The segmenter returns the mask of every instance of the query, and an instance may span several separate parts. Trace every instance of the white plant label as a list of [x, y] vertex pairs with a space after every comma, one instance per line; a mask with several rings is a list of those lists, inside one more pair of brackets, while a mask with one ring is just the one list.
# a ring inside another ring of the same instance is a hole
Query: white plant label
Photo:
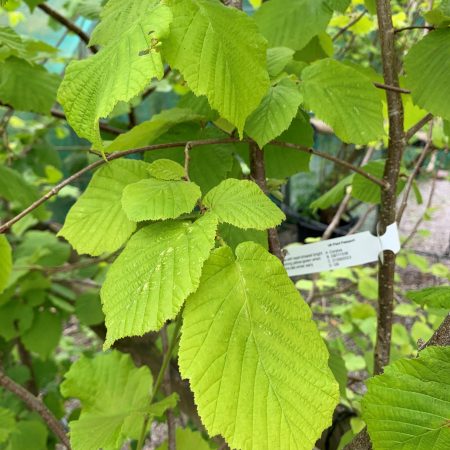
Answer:
[[296, 276], [355, 266], [365, 264], [376, 261], [384, 250], [390, 250], [397, 254], [401, 248], [397, 224], [395, 223], [387, 226], [386, 233], [382, 236], [375, 236], [368, 231], [347, 236], [304, 245], [293, 245], [286, 247], [286, 254], [284, 262], [285, 267], [289, 276]]

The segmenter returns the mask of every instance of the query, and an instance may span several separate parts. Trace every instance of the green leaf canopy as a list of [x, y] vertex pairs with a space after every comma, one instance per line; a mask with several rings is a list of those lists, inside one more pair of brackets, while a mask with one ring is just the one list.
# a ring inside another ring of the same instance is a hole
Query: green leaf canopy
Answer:
[[338, 387], [328, 367], [328, 352], [311, 317], [311, 312], [288, 277], [280, 261], [257, 244], [248, 242], [238, 245], [235, 258], [230, 247], [223, 247], [214, 251], [205, 266], [199, 288], [187, 301], [185, 306], [179, 354], [179, 364], [182, 375], [189, 379], [202, 421], [211, 436], [219, 434], [224, 436], [231, 448], [267, 450], [310, 450], [324, 428], [330, 424], [332, 413], [339, 399]]
[[447, 450], [450, 446], [450, 429], [449, 425], [450, 409], [450, 347], [430, 347], [421, 352], [419, 358], [411, 360], [405, 359], [399, 360], [385, 368], [385, 373], [368, 381], [368, 391], [363, 400], [363, 418], [367, 424], [369, 434], [376, 450], [384, 450], [398, 449], [407, 450]]
[[170, 35], [163, 43], [163, 51], [172, 67], [180, 70], [191, 90], [198, 96], [205, 94], [212, 108], [216, 109], [222, 116], [236, 126], [241, 134], [248, 116], [259, 104], [269, 87], [269, 79], [266, 67], [266, 42], [258, 31], [254, 20], [241, 11], [226, 7], [217, 0], [167, 0], [173, 13]]
[[137, 232], [130, 240], [125, 249], [111, 266], [101, 290], [101, 295], [106, 321], [107, 333], [105, 348], [109, 348], [115, 340], [126, 336], [141, 335], [149, 331], [158, 330], [166, 321], [175, 317], [189, 294], [196, 290], [199, 282], [203, 263], [207, 259], [214, 244], [217, 222], [216, 216], [207, 213], [195, 222], [181, 221], [169, 221], [149, 225]]

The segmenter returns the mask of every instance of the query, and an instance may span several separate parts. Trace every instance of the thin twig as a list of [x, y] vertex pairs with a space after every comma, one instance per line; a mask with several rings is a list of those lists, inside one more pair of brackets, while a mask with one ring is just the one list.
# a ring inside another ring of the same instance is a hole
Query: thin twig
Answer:
[[408, 199], [414, 182], [426, 157], [433, 148], [432, 145], [432, 141], [433, 123], [431, 123], [428, 135], [428, 141], [425, 146], [420, 155], [414, 168], [407, 181], [401, 203], [400, 207], [399, 207], [396, 219], [397, 224], [399, 225], [402, 219], [403, 215], [408, 203]]
[[184, 149], [184, 169], [185, 177], [186, 181], [190, 181], [189, 173], [190, 153], [192, 146], [190, 142], [187, 142]]
[[377, 206], [378, 205], [371, 205], [359, 219], [355, 225], [351, 228], [347, 234], [348, 235], [354, 234], [355, 233], [360, 230], [362, 226], [363, 226], [371, 212], [374, 211]]
[[433, 119], [433, 115], [431, 114], [427, 114], [426, 116], [419, 121], [413, 126], [408, 130], [405, 133], [405, 139], [407, 143], [418, 131], [419, 131], [429, 122]]
[[396, 29], [394, 31], [395, 34], [405, 31], [410, 30], [420, 29], [427, 30], [434, 30], [435, 28], [434, 26], [424, 25], [412, 25], [414, 26], [409, 26]]
[[338, 31], [333, 37], [332, 40], [334, 41], [340, 37], [343, 34], [350, 28], [362, 19], [367, 12], [367, 10], [364, 10], [352, 20], [345, 26]]
[[34, 411], [40, 415], [44, 421], [67, 449], [70, 450], [70, 441], [62, 425], [42, 401], [30, 393], [30, 392], [7, 376], [0, 367], [0, 386], [1, 386], [21, 399], [27, 406], [30, 410]]
[[388, 85], [383, 83], [375, 82], [374, 81], [374, 86], [380, 89], [395, 92], [406, 94], [411, 94], [411, 92], [410, 90], [395, 86]]
[[92, 52], [92, 53], [96, 53], [99, 49], [95, 46], [89, 46], [90, 36], [86, 33], [74, 23], [49, 6], [46, 2], [38, 5], [38, 8], [45, 12], [49, 16], [69, 30], [76, 34], [86, 45]]

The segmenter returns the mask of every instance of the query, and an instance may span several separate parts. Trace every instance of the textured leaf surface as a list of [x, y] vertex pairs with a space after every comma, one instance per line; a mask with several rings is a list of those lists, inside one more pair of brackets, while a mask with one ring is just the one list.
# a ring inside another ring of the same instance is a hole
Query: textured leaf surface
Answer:
[[450, 429], [449, 425], [450, 409], [450, 347], [430, 347], [421, 352], [419, 358], [411, 360], [405, 359], [399, 360], [385, 368], [385, 373], [368, 381], [368, 391], [363, 400], [363, 418], [367, 424], [369, 433], [375, 449], [380, 450], [400, 449], [405, 450], [447, 450], [450, 446]]
[[172, 67], [179, 69], [190, 88], [197, 95], [206, 95], [212, 108], [216, 109], [222, 116], [233, 124], [242, 132], [247, 117], [259, 104], [269, 86], [269, 82], [266, 66], [266, 43], [258, 31], [254, 21], [243, 12], [223, 6], [218, 0], [169, 0], [174, 18], [171, 27], [170, 37], [164, 41], [164, 54]]
[[10, 56], [16, 56], [26, 58], [27, 55], [26, 48], [22, 39], [12, 28], [8, 27], [0, 27], [0, 62], [6, 59]]
[[[171, 16], [170, 9], [163, 4], [151, 9], [152, 3], [142, 1], [138, 3], [144, 8], [141, 12], [140, 20], [124, 22], [124, 29], [113, 29], [116, 39], [111, 42], [98, 53], [84, 60], [71, 62], [67, 68], [65, 76], [58, 93], [58, 101], [63, 105], [68, 121], [80, 137], [84, 137], [93, 143], [95, 148], [103, 148], [98, 126], [99, 119], [108, 116], [119, 101], [129, 101], [143, 90], [153, 77], [161, 78], [163, 74], [163, 64], [159, 53], [155, 48], [150, 48], [152, 39], [159, 39], [168, 33]], [[122, 8], [126, 10], [131, 2], [121, 2]], [[148, 54], [139, 54], [148, 49]]]
[[382, 104], [379, 94], [368, 78], [356, 70], [332, 59], [325, 59], [316, 62], [305, 69], [302, 74], [303, 80], [302, 84], [304, 100], [315, 114], [330, 125], [341, 140], [357, 144], [366, 144], [383, 136], [384, 132], [383, 123]]
[[200, 189], [195, 183], [184, 181], [170, 181], [151, 178], [134, 183], [129, 185], [124, 189], [122, 197], [122, 206], [129, 219], [137, 222], [147, 220], [174, 219], [185, 213], [188, 213], [192, 211], [201, 195]]
[[60, 81], [59, 76], [50, 73], [40, 65], [30, 64], [27, 60], [11, 57], [0, 63], [0, 100], [4, 103], [11, 105], [14, 109], [45, 114], [49, 114], [50, 110], [56, 99], [56, 94]]
[[450, 310], [450, 286], [437, 286], [423, 289], [418, 291], [412, 291], [407, 293], [407, 298], [412, 300], [422, 306], [427, 306], [433, 308], [440, 308]]
[[295, 52], [291, 49], [286, 47], [274, 47], [267, 50], [267, 66], [268, 72], [271, 77], [275, 77], [281, 73], [288, 63], [292, 61]]
[[411, 90], [414, 102], [419, 106], [436, 115], [450, 120], [450, 104], [448, 100], [450, 97], [450, 85], [449, 81], [450, 65], [450, 29], [436, 30], [426, 36], [418, 43], [412, 47], [405, 59], [405, 66], [407, 74], [407, 83]]
[[59, 234], [67, 239], [79, 254], [86, 253], [92, 255], [98, 255], [115, 251], [123, 245], [136, 228], [136, 224], [128, 219], [121, 205], [122, 192], [126, 185], [136, 182], [149, 176], [147, 163], [131, 160], [118, 160], [106, 164], [95, 173], [88, 187], [68, 213], [64, 225]]
[[328, 352], [311, 317], [311, 312], [288, 277], [280, 261], [257, 244], [245, 242], [236, 249], [236, 259], [230, 248], [225, 247], [215, 250], [205, 265], [199, 289], [187, 300], [184, 312], [179, 355], [181, 374], [189, 379], [202, 420], [210, 435], [223, 434], [231, 448], [269, 450], [310, 450], [322, 431], [331, 421], [331, 415], [339, 397], [338, 387], [327, 365]]
[[148, 169], [151, 176], [158, 179], [170, 181], [171, 180], [181, 180], [185, 175], [184, 167], [174, 161], [167, 159], [158, 159], [149, 165]]
[[285, 218], [284, 214], [261, 190], [255, 183], [247, 180], [239, 180], [230, 178], [222, 182], [208, 193], [203, 200], [203, 204], [214, 212], [218, 217], [220, 222], [225, 222], [240, 228], [251, 228], [259, 230], [263, 230], [278, 226]]
[[106, 317], [107, 335], [105, 345], [106, 349], [116, 340], [125, 336], [140, 335], [152, 330], [158, 330], [166, 321], [175, 318], [187, 296], [197, 288], [203, 264], [208, 257], [214, 244], [217, 220], [213, 215], [206, 215], [193, 223], [182, 221], [171, 221], [153, 224], [142, 229], [132, 237], [124, 250], [110, 268], [101, 291], [103, 310]]
[[5, 235], [0, 235], [0, 294], [4, 290], [7, 285], [12, 269], [12, 259], [11, 248], [9, 243]]
[[83, 356], [73, 364], [65, 376], [65, 380], [61, 386], [62, 396], [78, 398], [82, 404], [82, 411], [79, 419], [70, 423], [70, 435], [72, 447], [76, 450], [97, 450], [101, 448], [111, 449], [120, 448], [125, 438], [138, 438], [144, 420], [144, 416], [149, 410], [149, 398], [152, 388], [152, 377], [149, 368], [144, 366], [137, 369], [132, 361], [130, 356], [114, 351], [107, 354], [103, 354], [91, 359]]
[[251, 241], [257, 243], [268, 250], [268, 235], [267, 231], [264, 231], [252, 229], [242, 229], [226, 223], [219, 224], [218, 232], [228, 246], [232, 248], [233, 252], [240, 243]]
[[270, 46], [283, 46], [298, 50], [302, 48], [316, 35], [324, 31], [332, 15], [332, 10], [326, 0], [273, 0], [264, 3], [255, 15], [255, 19], [263, 35], [268, 39]]
[[248, 135], [257, 142], [260, 148], [261, 148], [287, 130], [297, 113], [302, 97], [296, 84], [292, 79], [285, 78], [276, 85], [271, 87], [259, 106], [249, 117], [246, 123], [245, 130]]

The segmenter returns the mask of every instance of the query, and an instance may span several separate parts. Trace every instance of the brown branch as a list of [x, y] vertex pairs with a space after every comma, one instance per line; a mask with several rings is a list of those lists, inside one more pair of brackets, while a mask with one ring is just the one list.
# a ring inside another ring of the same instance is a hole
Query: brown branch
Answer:
[[326, 159], [335, 163], [336, 164], [346, 168], [366, 178], [379, 186], [383, 189], [386, 190], [390, 188], [389, 182], [386, 180], [382, 180], [349, 163], [346, 161], [335, 157], [327, 153], [297, 144], [289, 143], [278, 141], [272, 141], [271, 144], [282, 147], [291, 148], [307, 153]]
[[380, 89], [381, 89], [394, 92], [406, 94], [411, 94], [411, 91], [400, 87], [376, 82], [373, 82], [374, 86]]
[[418, 174], [427, 155], [433, 150], [432, 137], [433, 126], [431, 124], [428, 137], [428, 141], [421, 153], [417, 161], [413, 170], [408, 179], [404, 192], [402, 199], [401, 204], [398, 211], [396, 220], [398, 225], [401, 222], [403, 215], [408, 203], [408, 200], [414, 181]]
[[435, 28], [434, 26], [424, 25], [420, 26], [418, 25], [416, 26], [409, 26], [401, 28], [395, 29], [394, 32], [396, 34], [405, 31], [410, 30], [421, 29], [430, 30], [434, 30]]
[[86, 33], [74, 23], [49, 6], [46, 2], [38, 5], [38, 8], [42, 10], [46, 14], [62, 25], [69, 30], [76, 34], [80, 38], [93, 53], [97, 53], [99, 49], [95, 46], [89, 46], [90, 36]]
[[62, 425], [42, 401], [30, 393], [30, 392], [7, 376], [0, 368], [0, 386], [1, 386], [21, 399], [27, 406], [31, 410], [39, 414], [48, 426], [58, 438], [65, 447], [70, 450], [70, 441]]
[[418, 122], [408, 130], [405, 133], [405, 139], [407, 143], [420, 129], [433, 119], [433, 115], [432, 114], [428, 114]]
[[[386, 90], [389, 121], [389, 142], [383, 179], [389, 184], [389, 188], [381, 191], [379, 233], [384, 234], [388, 226], [395, 222], [396, 216], [396, 191], [402, 157], [405, 146], [404, 119], [403, 105], [400, 92]], [[374, 373], [379, 374], [383, 372], [383, 367], [389, 363], [391, 342], [394, 298], [394, 284], [396, 255], [390, 251], [385, 251], [383, 261], [379, 263], [378, 286], [378, 310], [377, 333], [374, 356]], [[396, 53], [390, 0], [377, 0], [376, 5], [380, 39], [384, 81], [386, 85], [393, 86], [399, 88], [399, 76], [397, 70], [398, 65]]]
[[[267, 187], [263, 152], [255, 142], [251, 141], [249, 144], [249, 149], [251, 177], [258, 185], [263, 192], [267, 193]], [[277, 230], [274, 228], [268, 230], [268, 237], [269, 251], [283, 262], [284, 259], [283, 252], [280, 243]]]
[[[125, 133], [126, 130], [123, 130], [119, 128], [116, 128], [102, 122], [99, 123], [99, 128], [103, 131], [110, 133], [114, 135], [119, 135]], [[53, 117], [61, 119], [67, 121], [67, 118], [64, 112], [58, 110], [54, 108], [52, 108], [50, 112]]]
[[333, 36], [332, 40], [334, 41], [336, 40], [350, 28], [362, 19], [363, 17], [367, 12], [367, 10], [364, 10], [347, 24], [347, 25], [343, 27]]

